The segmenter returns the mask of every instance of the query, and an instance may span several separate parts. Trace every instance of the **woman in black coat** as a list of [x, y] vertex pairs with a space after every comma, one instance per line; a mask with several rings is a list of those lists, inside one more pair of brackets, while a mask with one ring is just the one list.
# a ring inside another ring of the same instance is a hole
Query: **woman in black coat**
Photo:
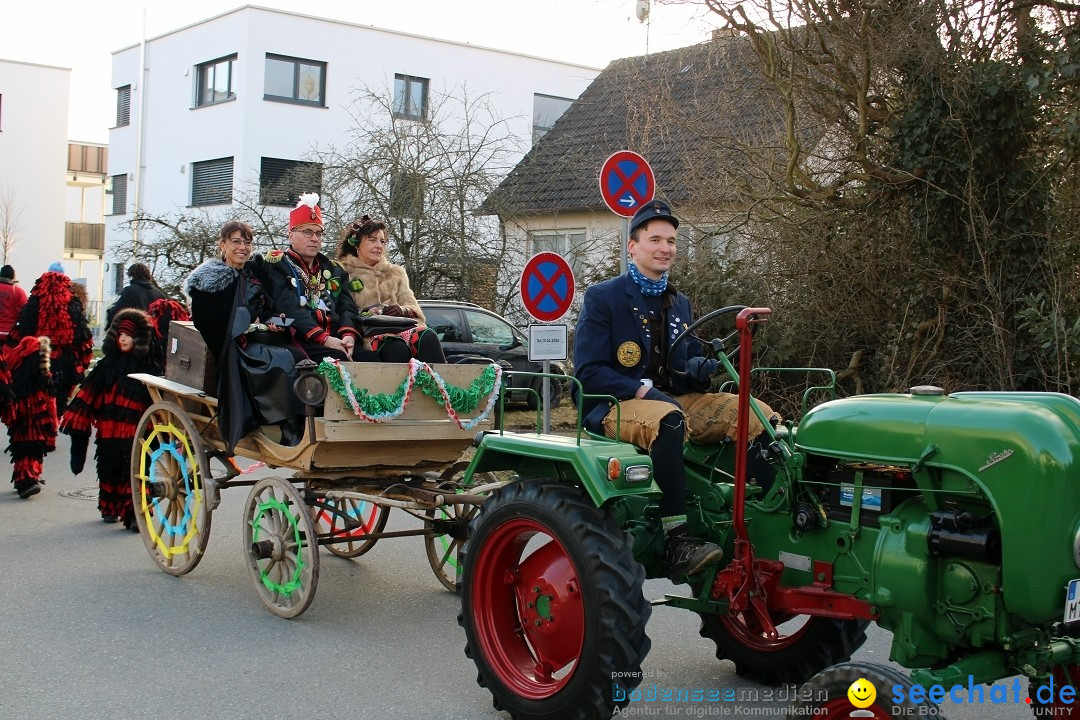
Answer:
[[266, 288], [263, 256], [253, 254], [253, 230], [248, 224], [232, 220], [223, 226], [219, 235], [219, 257], [204, 263], [195, 269], [184, 284], [190, 300], [192, 320], [214, 357], [218, 373], [219, 423], [230, 449], [243, 437], [261, 425], [281, 423], [283, 444], [291, 445], [299, 441], [302, 431], [303, 409], [292, 389], [295, 362], [305, 356], [294, 344], [289, 330], [278, 324], [282, 320], [273, 310]]
[[146, 311], [152, 302], [165, 297], [164, 293], [157, 285], [152, 276], [150, 269], [144, 263], [135, 263], [128, 268], [127, 273], [131, 281], [121, 292], [117, 299], [107, 312], [106, 321], [106, 327], [110, 327], [115, 314], [123, 309], [132, 308]]

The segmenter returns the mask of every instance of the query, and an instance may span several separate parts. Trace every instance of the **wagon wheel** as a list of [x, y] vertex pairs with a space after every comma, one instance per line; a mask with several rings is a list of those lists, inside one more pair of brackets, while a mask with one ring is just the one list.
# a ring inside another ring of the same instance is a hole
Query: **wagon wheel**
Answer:
[[318, 581], [319, 561], [317, 538], [310, 514], [296, 487], [281, 478], [271, 477], [259, 481], [250, 492], [245, 506], [242, 541], [249, 572], [261, 600], [272, 613], [284, 618], [292, 618], [304, 612], [313, 600]]
[[134, 511], [140, 534], [151, 557], [164, 572], [179, 576], [194, 569], [205, 553], [211, 526], [211, 509], [217, 505], [217, 490], [210, 478], [207, 459], [200, 435], [191, 419], [179, 406], [169, 402], [160, 402], [149, 407], [140, 418], [133, 441], [130, 478]]
[[[457, 555], [460, 546], [467, 536], [469, 523], [479, 509], [475, 504], [451, 502], [439, 507], [425, 510], [425, 548], [429, 563], [436, 577], [444, 587], [453, 592], [457, 591], [460, 574], [460, 568]], [[468, 466], [468, 462], [459, 462], [446, 469], [440, 477], [439, 490], [460, 493], [466, 490], [460, 483], [462, 473]], [[470, 485], [480, 485], [494, 482], [498, 479], [491, 473], [486, 472], [473, 474]]]
[[382, 532], [387, 524], [390, 508], [354, 498], [322, 498], [319, 505], [309, 505], [315, 527], [320, 538], [332, 537], [337, 543], [324, 545], [325, 549], [335, 555], [345, 558], [355, 558], [369, 551], [376, 543], [378, 539], [362, 539], [369, 534]]

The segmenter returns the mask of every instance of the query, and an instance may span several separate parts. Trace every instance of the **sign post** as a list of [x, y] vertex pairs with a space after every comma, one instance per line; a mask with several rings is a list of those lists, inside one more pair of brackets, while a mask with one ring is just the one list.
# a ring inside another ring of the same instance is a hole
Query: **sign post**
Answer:
[[[551, 252], [536, 253], [525, 265], [520, 280], [520, 291], [523, 305], [533, 318], [543, 323], [551, 323], [563, 317], [573, 304], [575, 285], [572, 269], [562, 256]], [[550, 370], [550, 359], [566, 359], [566, 326], [529, 325], [529, 359], [533, 361], [542, 360], [544, 376], [542, 383], [543, 429], [545, 434], [550, 432]], [[562, 357], [556, 357], [561, 351]]]
[[621, 261], [621, 271], [626, 272], [628, 260], [626, 254], [628, 219], [633, 217], [638, 209], [652, 200], [655, 192], [655, 178], [650, 165], [640, 154], [626, 150], [613, 153], [603, 162], [599, 176], [599, 182], [602, 198], [611, 211], [625, 219], [623, 223]]

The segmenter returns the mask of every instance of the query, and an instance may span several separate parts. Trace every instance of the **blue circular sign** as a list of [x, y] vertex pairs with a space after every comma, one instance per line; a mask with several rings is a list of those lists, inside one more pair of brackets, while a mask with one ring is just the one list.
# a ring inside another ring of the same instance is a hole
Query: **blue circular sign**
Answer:
[[571, 307], [575, 291], [575, 283], [571, 268], [562, 256], [551, 252], [542, 252], [533, 256], [526, 264], [520, 280], [520, 288], [523, 305], [533, 318], [541, 322], [550, 322], [561, 318]]

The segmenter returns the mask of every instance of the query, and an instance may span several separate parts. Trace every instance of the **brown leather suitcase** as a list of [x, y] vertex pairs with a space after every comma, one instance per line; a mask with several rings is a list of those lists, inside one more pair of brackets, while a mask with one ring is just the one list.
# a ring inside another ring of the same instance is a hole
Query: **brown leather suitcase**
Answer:
[[214, 360], [200, 334], [190, 321], [174, 321], [170, 322], [166, 350], [166, 379], [199, 389], [211, 396], [216, 396], [217, 376]]

